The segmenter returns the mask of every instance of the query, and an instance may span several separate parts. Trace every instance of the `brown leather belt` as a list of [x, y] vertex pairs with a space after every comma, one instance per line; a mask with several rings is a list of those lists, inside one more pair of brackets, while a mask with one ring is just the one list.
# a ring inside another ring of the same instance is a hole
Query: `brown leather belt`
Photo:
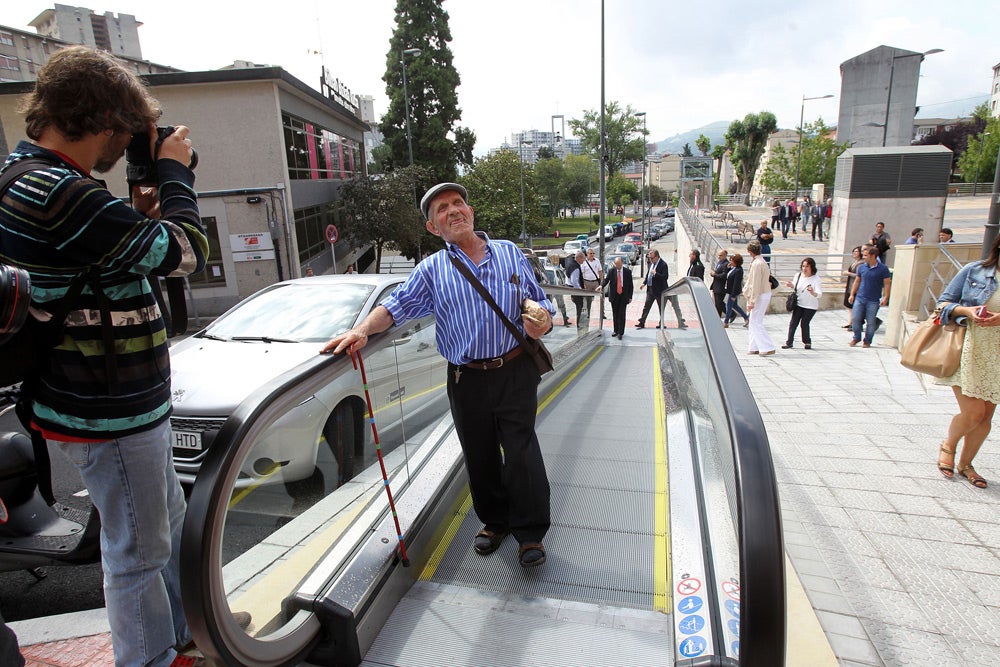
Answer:
[[509, 362], [521, 354], [522, 348], [517, 346], [503, 356], [490, 359], [477, 360], [464, 364], [463, 367], [478, 370], [491, 370], [501, 368], [505, 363]]

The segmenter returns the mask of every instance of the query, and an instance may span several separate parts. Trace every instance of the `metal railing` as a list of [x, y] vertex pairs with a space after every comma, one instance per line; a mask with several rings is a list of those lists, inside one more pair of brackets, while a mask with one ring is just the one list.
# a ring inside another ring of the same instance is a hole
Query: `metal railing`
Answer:
[[963, 266], [961, 262], [954, 257], [944, 244], [940, 244], [938, 256], [932, 261], [929, 273], [925, 283], [919, 303], [918, 316], [920, 321], [926, 319], [936, 308], [937, 300], [946, 287]]
[[[773, 253], [765, 256], [769, 261], [772, 273], [780, 279], [791, 279], [799, 269], [803, 258], [812, 257], [817, 264], [817, 274], [827, 283], [843, 284], [847, 278], [842, 273], [850, 263], [852, 255], [846, 254], [789, 253]], [[731, 243], [724, 244], [712, 230], [703, 224], [701, 217], [683, 201], [677, 208], [677, 215], [691, 240], [693, 247], [701, 249], [703, 256], [713, 257], [722, 249], [730, 250]]]

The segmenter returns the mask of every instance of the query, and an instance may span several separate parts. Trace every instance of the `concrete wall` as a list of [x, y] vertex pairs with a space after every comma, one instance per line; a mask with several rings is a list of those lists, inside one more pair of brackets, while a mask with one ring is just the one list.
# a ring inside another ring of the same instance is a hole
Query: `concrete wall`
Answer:
[[[842, 82], [836, 139], [838, 143], [849, 143], [855, 147], [910, 146], [921, 60], [923, 56], [919, 53], [885, 46], [880, 46], [841, 64]], [[888, 104], [888, 129], [865, 125], [869, 123], [885, 125]]]
[[[902, 343], [904, 328], [903, 318], [918, 319], [917, 313], [923, 300], [937, 297], [957, 270], [947, 259], [941, 256], [942, 244], [923, 244], [919, 245], [903, 245], [898, 248], [892, 278], [889, 315], [886, 321], [885, 338], [886, 344], [897, 348]], [[982, 243], [952, 243], [946, 245], [949, 253], [963, 265], [971, 261], [979, 260], [982, 255]], [[928, 278], [933, 275], [933, 279], [928, 283]]]
[[[934, 239], [942, 226], [946, 197], [866, 199], [855, 199], [840, 195], [834, 195], [828, 253], [850, 255], [851, 249], [869, 241], [875, 230], [875, 224], [881, 221], [892, 238], [892, 248], [885, 259], [888, 266], [894, 266], [897, 247], [902, 247], [914, 227], [922, 227], [925, 231], [925, 238]], [[850, 263], [846, 258], [844, 268]]]

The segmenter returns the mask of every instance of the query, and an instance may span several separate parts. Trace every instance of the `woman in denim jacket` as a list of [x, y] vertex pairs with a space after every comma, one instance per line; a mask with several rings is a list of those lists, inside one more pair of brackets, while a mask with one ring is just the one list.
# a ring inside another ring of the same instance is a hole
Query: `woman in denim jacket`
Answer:
[[[958, 442], [964, 437], [964, 444], [957, 462], [958, 473], [977, 488], [986, 488], [988, 482], [972, 467], [972, 461], [991, 430], [992, 420], [1000, 395], [1000, 297], [998, 290], [997, 265], [1000, 258], [1000, 235], [995, 240], [987, 259], [970, 263], [961, 269], [942, 294], [938, 301], [941, 325], [951, 322], [968, 327], [959, 368], [954, 375], [939, 382], [951, 386], [958, 402], [960, 412], [951, 419], [946, 439], [941, 443], [938, 465], [941, 474], [949, 479], [953, 477]], [[986, 308], [985, 312], [979, 311], [982, 306]]]

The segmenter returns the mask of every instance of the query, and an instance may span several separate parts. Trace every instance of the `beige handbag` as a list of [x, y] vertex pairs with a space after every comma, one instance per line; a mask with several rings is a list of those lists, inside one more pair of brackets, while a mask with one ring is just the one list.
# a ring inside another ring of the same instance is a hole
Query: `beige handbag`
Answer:
[[966, 327], [953, 323], [941, 325], [936, 311], [933, 316], [920, 323], [917, 328], [907, 339], [901, 351], [900, 363], [906, 368], [940, 378], [950, 377], [959, 369], [966, 331]]

